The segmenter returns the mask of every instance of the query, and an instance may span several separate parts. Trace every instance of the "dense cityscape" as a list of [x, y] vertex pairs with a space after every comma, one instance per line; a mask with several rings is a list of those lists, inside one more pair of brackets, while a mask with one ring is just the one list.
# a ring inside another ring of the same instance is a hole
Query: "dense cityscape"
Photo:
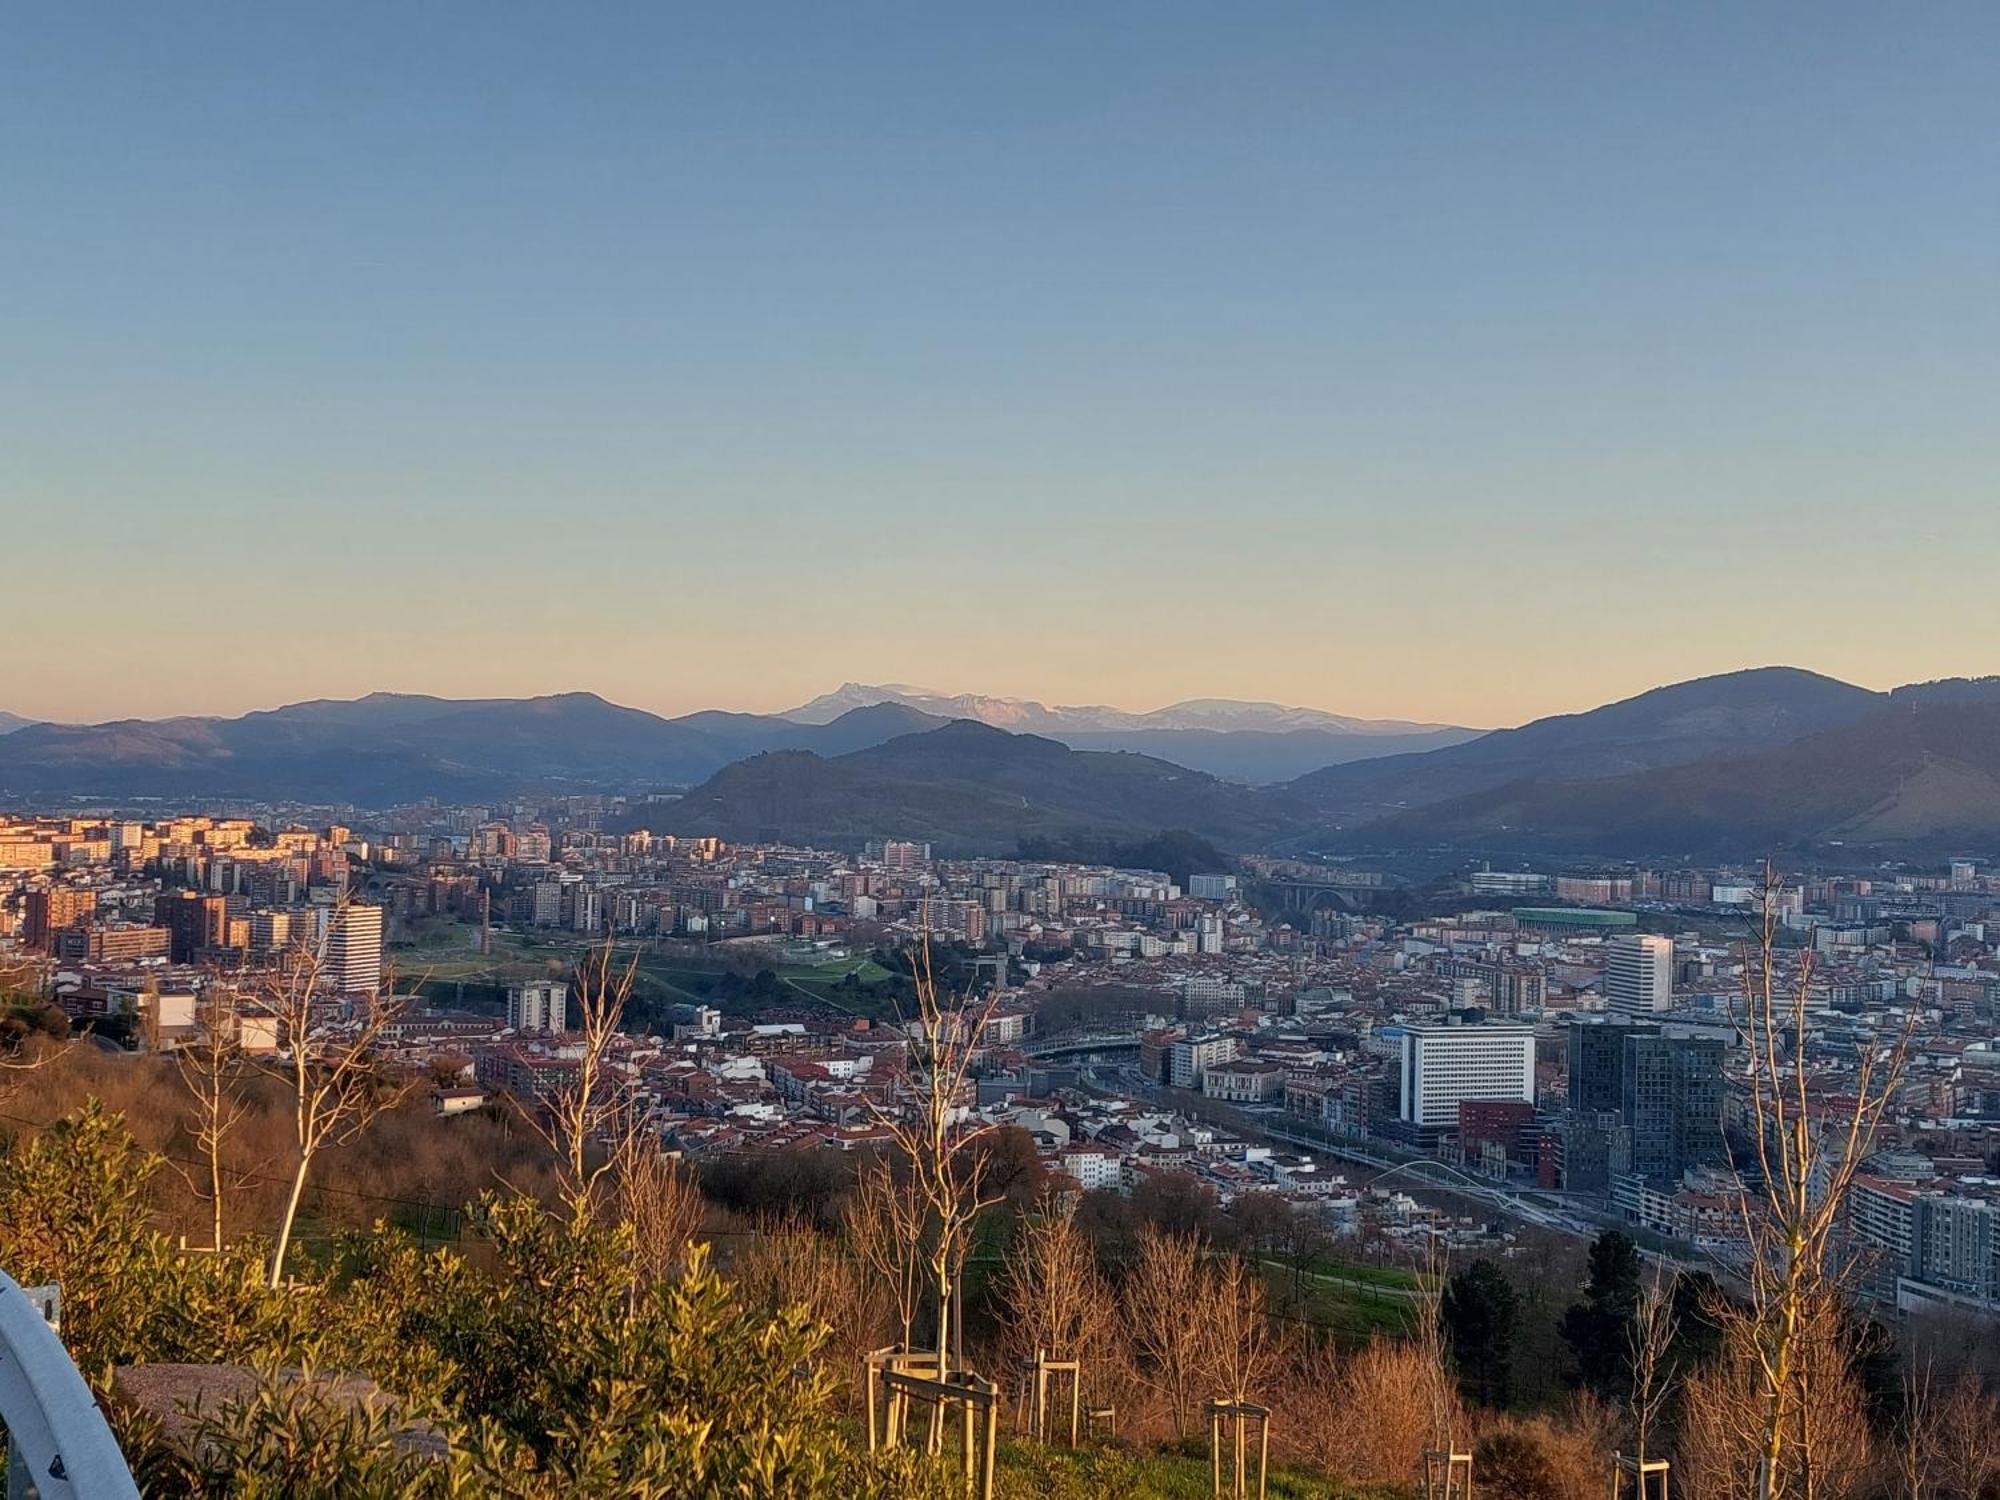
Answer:
[[[564, 966], [583, 945], [610, 942], [636, 959], [644, 1014], [614, 1044], [663, 1149], [692, 1158], [751, 1151], [848, 1150], [886, 1143], [908, 1042], [892, 965], [924, 938], [991, 1004], [964, 1109], [1032, 1135], [1048, 1166], [1084, 1190], [1131, 1191], [1156, 1173], [1185, 1173], [1228, 1202], [1267, 1193], [1347, 1236], [1401, 1233], [1444, 1217], [1468, 1236], [1521, 1220], [1580, 1233], [1618, 1223], [1678, 1259], [1740, 1256], [1751, 1100], [1743, 1084], [1742, 1005], [1753, 913], [1767, 898], [1761, 869], [1476, 870], [1407, 895], [1408, 916], [1370, 911], [1400, 881], [1362, 867], [1255, 858], [1189, 874], [1006, 860], [935, 860], [926, 844], [886, 839], [853, 853], [601, 831], [624, 810], [611, 798], [570, 798], [533, 806], [401, 809], [349, 825], [291, 826], [280, 817], [12, 818], [0, 825], [0, 943], [22, 991], [132, 1047], [171, 1051], [219, 1024], [253, 1051], [282, 1044], [254, 1001], [258, 974], [304, 942], [323, 950], [328, 1005], [397, 1000], [383, 1050], [412, 1069], [462, 1059], [462, 1076], [436, 1094], [441, 1116], [507, 1097], [533, 1104], [576, 1084]], [[1849, 1213], [1870, 1296], [1899, 1311], [2000, 1312], [2000, 1049], [1993, 1043], [2000, 960], [1988, 926], [2000, 895], [1976, 862], [1933, 870], [1787, 878], [1772, 889], [1788, 976], [1809, 967], [1808, 1087], [1836, 1108], [1864, 1051], [1910, 1037], [1911, 1061], [1855, 1183]], [[226, 1015], [202, 997], [239, 996]]]
[[8, 224], [0, 245], [0, 1467], [18, 1500], [2000, 1500], [2000, 863], [1999, 270], [2000, 6], [1769, 5], [1003, 4], [104, 4], [12, 7], [0, 75]]

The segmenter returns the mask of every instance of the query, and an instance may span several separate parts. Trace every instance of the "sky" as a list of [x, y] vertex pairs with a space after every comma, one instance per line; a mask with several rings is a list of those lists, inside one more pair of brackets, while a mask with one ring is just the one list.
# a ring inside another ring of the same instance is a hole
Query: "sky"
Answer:
[[381, 689], [489, 696], [585, 689], [657, 711], [784, 708], [850, 679], [1142, 708], [1196, 695], [1268, 699], [1366, 715], [1499, 726], [1738, 666], [1793, 663], [1873, 686], [2000, 669], [2000, 90], [2000, 8], [1981, 4], [1037, 4], [190, 4], [25, 4], [0, 19], [0, 599], [0, 710], [57, 719], [228, 712]]

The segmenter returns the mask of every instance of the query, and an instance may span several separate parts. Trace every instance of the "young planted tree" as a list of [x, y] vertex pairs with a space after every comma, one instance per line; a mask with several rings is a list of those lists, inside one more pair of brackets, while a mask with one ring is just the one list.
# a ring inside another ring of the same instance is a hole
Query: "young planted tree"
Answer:
[[1167, 1404], [1176, 1437], [1183, 1434], [1197, 1394], [1197, 1385], [1208, 1343], [1196, 1313], [1203, 1290], [1202, 1243], [1192, 1236], [1169, 1234], [1147, 1224], [1139, 1230], [1137, 1262], [1125, 1286], [1125, 1316], [1135, 1344], [1144, 1359], [1146, 1377]]
[[1664, 1267], [1658, 1267], [1643, 1284], [1627, 1330], [1629, 1407], [1634, 1446], [1644, 1496], [1644, 1466], [1653, 1453], [1653, 1440], [1680, 1378], [1673, 1354], [1679, 1331], [1673, 1279]]
[[935, 979], [927, 934], [912, 964], [916, 1013], [903, 1024], [909, 1047], [900, 1108], [874, 1111], [877, 1119], [891, 1134], [908, 1174], [893, 1184], [909, 1196], [904, 1218], [920, 1222], [925, 1289], [936, 1307], [935, 1345], [940, 1376], [952, 1370], [959, 1317], [955, 1297], [978, 1214], [1000, 1199], [987, 1182], [987, 1157], [978, 1147], [992, 1127], [973, 1122], [969, 1105], [971, 1071], [998, 999], [948, 1003]]
[[1014, 1364], [1033, 1359], [1039, 1350], [1056, 1359], [1094, 1359], [1109, 1345], [1115, 1325], [1112, 1299], [1097, 1266], [1093, 1247], [1076, 1223], [1073, 1204], [1051, 1197], [1021, 1222], [999, 1280], [998, 1290], [1005, 1321], [1004, 1351]]
[[[1452, 1373], [1453, 1348], [1447, 1317], [1446, 1297], [1453, 1279], [1449, 1271], [1449, 1252], [1441, 1239], [1434, 1238], [1426, 1244], [1419, 1271], [1419, 1292], [1413, 1303], [1413, 1369], [1418, 1385], [1417, 1394], [1429, 1411], [1427, 1450], [1450, 1454], [1463, 1452], [1469, 1439], [1467, 1414]], [[1421, 1469], [1427, 1462], [1425, 1452], [1417, 1452], [1405, 1461], [1413, 1468]]]
[[1196, 1320], [1203, 1326], [1207, 1344], [1205, 1367], [1218, 1383], [1219, 1393], [1238, 1403], [1259, 1398], [1276, 1367], [1278, 1352], [1273, 1342], [1265, 1287], [1252, 1262], [1230, 1254], [1209, 1268]]
[[211, 1251], [221, 1251], [225, 1245], [225, 1172], [223, 1161], [225, 1144], [249, 1110], [249, 1102], [238, 1092], [245, 1064], [238, 1038], [238, 1002], [234, 995], [212, 986], [203, 994], [197, 1014], [197, 1033], [173, 1054], [179, 1077], [192, 1102], [191, 1136], [200, 1155], [204, 1181], [197, 1182], [183, 1173], [195, 1197], [209, 1206]]
[[325, 1150], [354, 1138], [384, 1111], [392, 1107], [413, 1084], [384, 1077], [375, 1049], [400, 1008], [382, 993], [344, 998], [330, 993], [325, 982], [329, 978], [324, 943], [301, 942], [283, 952], [277, 965], [244, 1000], [244, 1011], [275, 1023], [279, 1050], [263, 1069], [282, 1083], [290, 1098], [296, 1159], [270, 1262], [269, 1285], [280, 1286], [299, 1211], [315, 1162]]
[[844, 1216], [843, 1228], [854, 1253], [888, 1297], [901, 1348], [911, 1348], [921, 1301], [923, 1214], [919, 1197], [898, 1183], [891, 1162], [882, 1159], [862, 1171]]
[[1832, 1431], [1814, 1421], [1812, 1382], [1826, 1389], [1836, 1362], [1813, 1342], [1837, 1337], [1841, 1296], [1836, 1239], [1843, 1226], [1852, 1182], [1901, 1081], [1911, 1033], [1907, 1023], [1898, 1039], [1861, 1046], [1837, 1100], [1815, 1101], [1808, 1066], [1812, 961], [1811, 948], [1801, 950], [1789, 983], [1782, 974], [1778, 940], [1780, 880], [1767, 866], [1761, 893], [1760, 925], [1734, 1018], [1750, 1101], [1750, 1128], [1759, 1182], [1741, 1201], [1749, 1299], [1738, 1345], [1752, 1356], [1759, 1398], [1754, 1495], [1760, 1500], [1814, 1493], [1814, 1446]]
[[611, 1048], [620, 1030], [637, 971], [637, 956], [621, 965], [611, 939], [588, 951], [575, 969], [570, 1000], [574, 1024], [567, 1028], [576, 1053], [576, 1069], [568, 1083], [537, 1104], [522, 1103], [528, 1123], [543, 1138], [556, 1158], [560, 1201], [571, 1223], [580, 1226], [599, 1215], [622, 1163], [637, 1171], [639, 1123], [630, 1094], [617, 1074]]

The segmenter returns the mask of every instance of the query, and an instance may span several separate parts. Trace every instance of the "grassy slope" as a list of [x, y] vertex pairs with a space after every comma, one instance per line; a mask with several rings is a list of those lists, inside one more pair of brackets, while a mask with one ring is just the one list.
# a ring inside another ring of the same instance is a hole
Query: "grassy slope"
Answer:
[[[1160, 1500], [1210, 1500], [1212, 1471], [1204, 1450], [1199, 1454], [1130, 1454], [1116, 1449], [1087, 1449], [1077, 1452], [1010, 1443], [1004, 1444], [996, 1467], [997, 1489], [1008, 1500]], [[1268, 1491], [1271, 1500], [1407, 1500], [1408, 1492], [1377, 1487], [1350, 1488], [1319, 1475], [1273, 1465]]]

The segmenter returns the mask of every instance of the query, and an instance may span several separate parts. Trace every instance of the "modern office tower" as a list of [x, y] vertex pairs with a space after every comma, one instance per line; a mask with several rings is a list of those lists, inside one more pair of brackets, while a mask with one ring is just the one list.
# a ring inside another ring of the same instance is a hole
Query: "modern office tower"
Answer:
[[510, 1028], [523, 1033], [555, 1033], [567, 1030], [568, 986], [564, 981], [538, 981], [510, 985], [507, 992], [507, 1023]]
[[1673, 945], [1670, 939], [1654, 935], [1632, 934], [1615, 938], [1608, 947], [1604, 981], [1606, 1008], [1613, 1013], [1634, 1016], [1651, 1015], [1670, 1010], [1673, 1004]]
[[1726, 1041], [1718, 1033], [1612, 1017], [1603, 1020], [1572, 1020], [1568, 1032], [1569, 1114], [1582, 1120], [1614, 1115], [1630, 1139], [1628, 1169], [1657, 1183], [1674, 1183], [1691, 1166], [1720, 1164], [1727, 1159], [1722, 1126]]
[[1531, 1026], [1486, 1023], [1454, 1026], [1410, 1025], [1400, 1026], [1399, 1089], [1399, 1118], [1419, 1131], [1455, 1127], [1462, 1101], [1535, 1101], [1535, 1037]]
[[380, 990], [382, 965], [382, 909], [377, 906], [351, 904], [333, 909], [326, 934], [324, 975], [330, 987], [344, 994], [373, 994]]
[[1661, 1035], [1632, 1035], [1626, 1041], [1620, 1115], [1631, 1133], [1631, 1169], [1649, 1180], [1665, 1184], [1677, 1183], [1688, 1167], [1719, 1164], [1727, 1159], [1722, 1127], [1725, 1046], [1720, 1038], [1684, 1033], [1669, 1027]]

